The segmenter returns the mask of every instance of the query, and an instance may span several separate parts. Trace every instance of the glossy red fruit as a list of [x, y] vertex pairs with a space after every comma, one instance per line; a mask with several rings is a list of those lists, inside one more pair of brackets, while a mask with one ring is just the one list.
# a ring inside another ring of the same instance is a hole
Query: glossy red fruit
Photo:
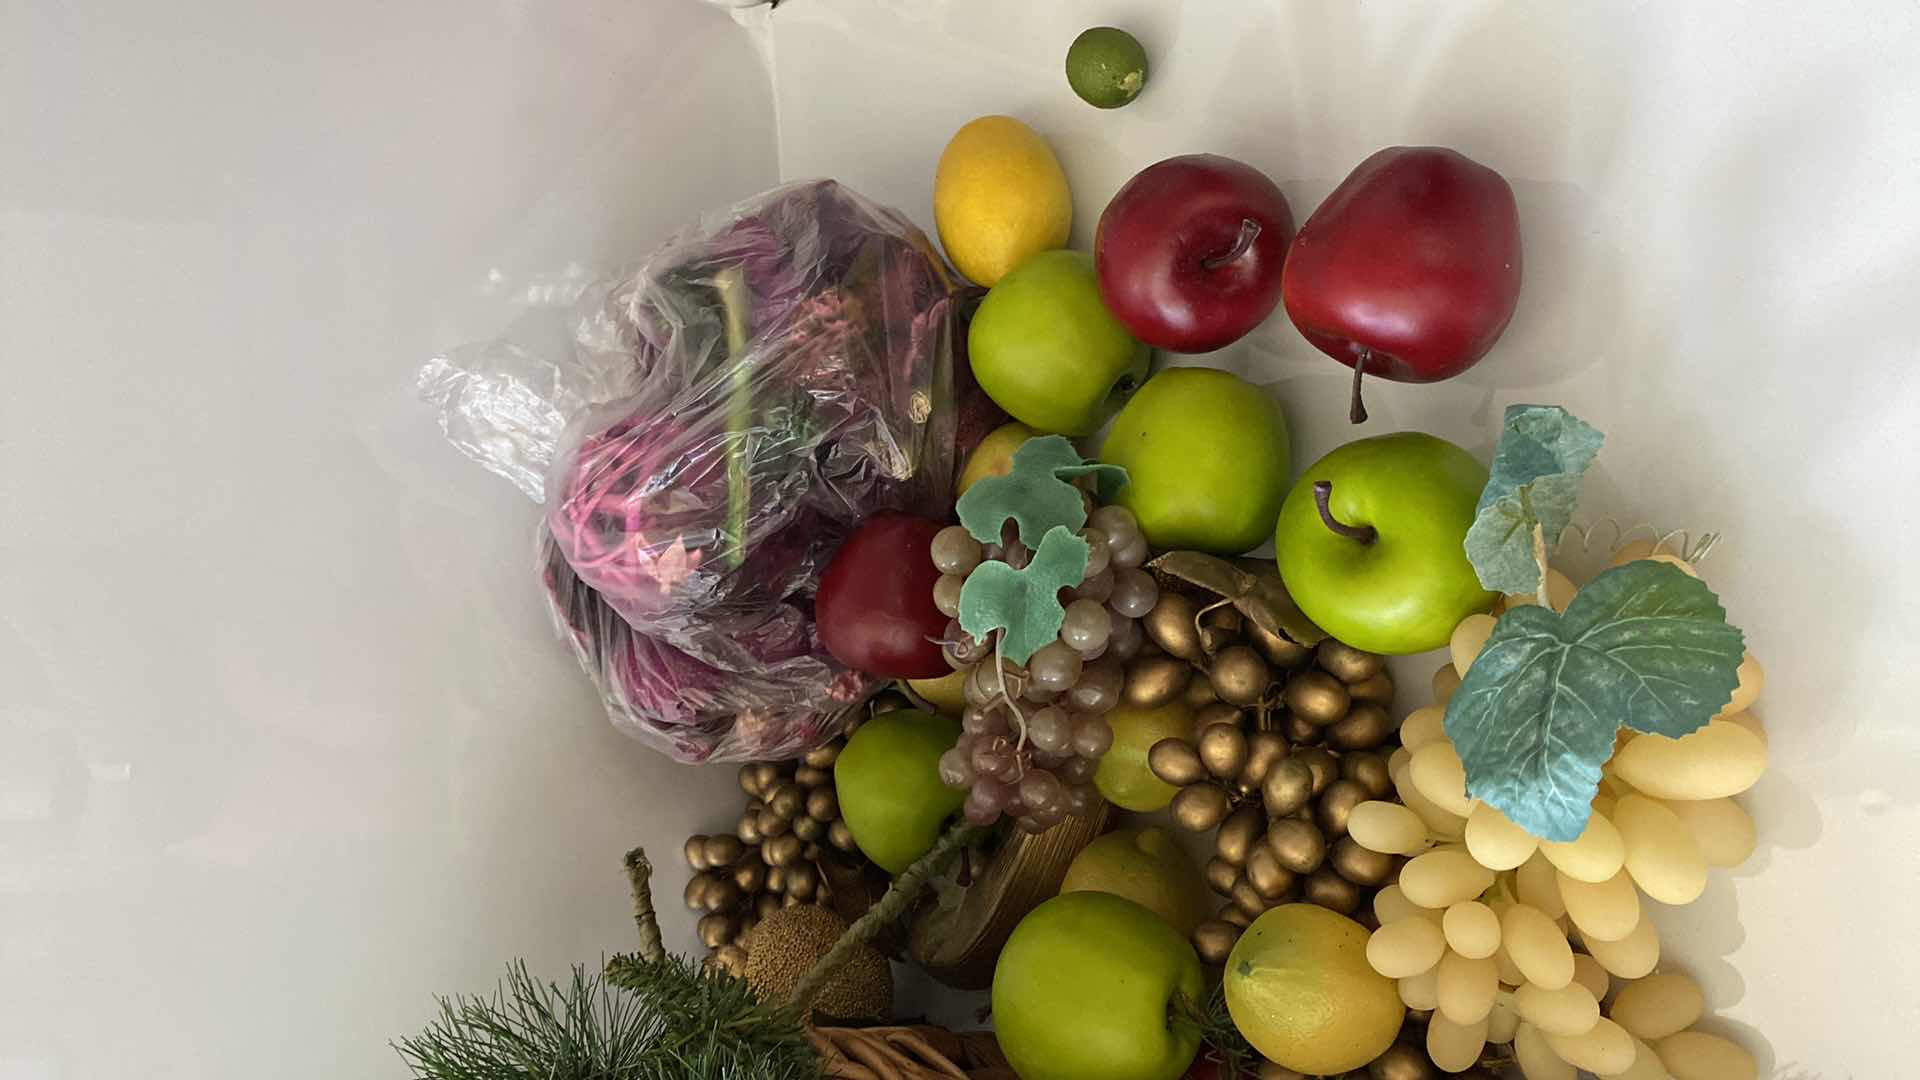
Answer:
[[879, 513], [865, 520], [844, 542], [822, 574], [815, 597], [815, 619], [822, 643], [835, 658], [849, 667], [883, 678], [934, 678], [951, 671], [935, 641], [943, 636], [948, 619], [933, 604], [933, 587], [941, 575], [931, 562], [930, 545], [941, 524], [896, 513]]
[[1438, 147], [1392, 147], [1373, 154], [1334, 190], [1303, 225], [1286, 259], [1282, 291], [1287, 314], [1303, 335], [1319, 349], [1355, 369], [1355, 421], [1365, 418], [1359, 406], [1359, 381], [1364, 373], [1404, 382], [1434, 382], [1463, 372], [1487, 353], [1514, 315], [1521, 284], [1522, 260], [1518, 213], [1512, 189], [1502, 175], [1452, 150]]
[[1100, 217], [1095, 240], [1096, 270], [1103, 300], [1116, 317], [1139, 339], [1158, 348], [1185, 353], [1213, 351], [1232, 343], [1263, 322], [1279, 304], [1282, 268], [1293, 231], [1292, 214], [1280, 189], [1260, 171], [1235, 159], [1199, 153], [1171, 158], [1147, 167], [1121, 187]]

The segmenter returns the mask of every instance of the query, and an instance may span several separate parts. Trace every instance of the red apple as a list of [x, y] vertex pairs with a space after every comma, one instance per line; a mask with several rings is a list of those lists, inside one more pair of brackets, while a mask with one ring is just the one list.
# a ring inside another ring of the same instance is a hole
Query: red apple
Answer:
[[1332, 192], [1303, 225], [1284, 263], [1283, 294], [1287, 313], [1300, 332], [1319, 349], [1354, 369], [1354, 423], [1366, 418], [1360, 403], [1360, 380], [1365, 373], [1405, 382], [1434, 382], [1463, 372], [1487, 353], [1512, 318], [1521, 285], [1522, 259], [1517, 208], [1512, 190], [1502, 175], [1452, 150], [1436, 147], [1391, 147], [1369, 157]]
[[1096, 267], [1102, 298], [1117, 318], [1141, 341], [1172, 352], [1195, 353], [1220, 349], [1246, 334], [1270, 315], [1279, 302], [1282, 267], [1294, 224], [1285, 196], [1269, 178], [1249, 165], [1222, 156], [1200, 154], [1168, 158], [1141, 171], [1118, 191], [1101, 216], [1095, 238]]
[[948, 620], [933, 603], [933, 587], [941, 575], [930, 559], [930, 545], [941, 524], [895, 513], [878, 513], [861, 523], [841, 546], [821, 575], [815, 598], [815, 620], [822, 643], [837, 660], [851, 668], [884, 678], [924, 679], [947, 675], [950, 671], [937, 640], [943, 637]]

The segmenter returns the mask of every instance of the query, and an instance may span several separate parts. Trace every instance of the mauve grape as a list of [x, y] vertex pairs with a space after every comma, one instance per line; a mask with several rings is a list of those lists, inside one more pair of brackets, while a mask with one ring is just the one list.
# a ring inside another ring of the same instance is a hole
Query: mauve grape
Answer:
[[1137, 568], [1146, 561], [1148, 554], [1148, 546], [1143, 535], [1138, 532], [1134, 532], [1119, 540], [1110, 540], [1110, 566], [1125, 569]]
[[1137, 620], [1123, 617], [1115, 618], [1109, 638], [1109, 655], [1123, 662], [1133, 659], [1139, 652], [1144, 640], [1144, 632]]
[[1065, 802], [1068, 812], [1074, 816], [1085, 817], [1090, 816], [1099, 806], [1101, 799], [1097, 789], [1090, 784], [1081, 783], [1068, 785]]
[[975, 773], [965, 753], [957, 747], [942, 753], [938, 763], [939, 774], [943, 785], [960, 791], [968, 788], [975, 782]]
[[1018, 785], [1019, 797], [1031, 814], [1044, 812], [1056, 805], [1065, 796], [1065, 787], [1051, 772], [1036, 769], [1027, 772], [1020, 780]]
[[933, 590], [934, 607], [942, 614], [952, 617], [959, 615], [960, 596], [965, 580], [957, 574], [945, 573], [936, 580]]
[[944, 528], [933, 537], [930, 553], [934, 566], [944, 574], [965, 576], [981, 563], [983, 554], [982, 545], [971, 536], [964, 527], [955, 525]]
[[971, 751], [970, 762], [978, 776], [982, 778], [999, 776], [1012, 756], [999, 739], [984, 739], [976, 742]]
[[1084, 784], [1091, 781], [1098, 767], [1097, 759], [1085, 757], [1076, 757], [1054, 770], [1062, 781], [1071, 785]]
[[1107, 644], [1112, 629], [1113, 615], [1098, 600], [1076, 599], [1065, 607], [1059, 639], [1069, 647], [1083, 654], [1103, 649]]
[[1039, 750], [1051, 753], [1059, 753], [1067, 750], [1071, 747], [1072, 721], [1065, 711], [1054, 707], [1040, 709], [1027, 717], [1027, 732], [1029, 741]]
[[1113, 743], [1114, 735], [1111, 725], [1103, 718], [1098, 716], [1085, 716], [1075, 723], [1072, 740], [1075, 752], [1084, 759], [1095, 760], [1104, 755]]
[[1058, 640], [1037, 650], [1028, 661], [1028, 670], [1035, 686], [1058, 693], [1066, 691], [1079, 679], [1084, 665], [1079, 654]]
[[1113, 572], [1110, 567], [1097, 574], [1086, 577], [1081, 584], [1070, 591], [1070, 595], [1076, 599], [1086, 599], [1105, 604], [1111, 594], [1114, 581]]
[[1123, 569], [1115, 573], [1115, 584], [1108, 601], [1113, 610], [1120, 615], [1135, 619], [1142, 618], [1152, 610], [1159, 598], [1159, 586], [1150, 573], [1139, 569]]
[[1069, 701], [1077, 711], [1089, 714], [1102, 714], [1109, 711], [1118, 704], [1124, 681], [1124, 666], [1116, 656], [1105, 656], [1085, 665], [1079, 681], [1068, 694]]
[[1139, 532], [1137, 519], [1131, 511], [1122, 506], [1110, 505], [1099, 508], [1091, 514], [1089, 524], [1111, 535], [1116, 532], [1133, 533]]
[[1089, 545], [1089, 556], [1085, 571], [1085, 576], [1094, 576], [1109, 566], [1109, 552], [1106, 533], [1098, 529], [1089, 527], [1081, 530], [1080, 535]]

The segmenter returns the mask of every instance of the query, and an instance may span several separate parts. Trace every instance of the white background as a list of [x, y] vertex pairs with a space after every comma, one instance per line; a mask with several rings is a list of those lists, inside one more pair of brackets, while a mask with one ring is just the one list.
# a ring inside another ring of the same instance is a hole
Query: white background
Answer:
[[[987, 111], [1023, 116], [1057, 147], [1074, 187], [1082, 247], [1105, 200], [1133, 171], [1167, 154], [1205, 150], [1248, 159], [1281, 183], [1299, 219], [1371, 150], [1398, 142], [1449, 144], [1510, 176], [1520, 197], [1528, 270], [1519, 315], [1492, 357], [1452, 383], [1372, 387], [1369, 433], [1416, 426], [1485, 453], [1506, 403], [1560, 401], [1609, 434], [1582, 516], [1727, 533], [1705, 571], [1767, 665], [1774, 769], [1751, 796], [1763, 847], [1692, 909], [1663, 914], [1670, 963], [1707, 981], [1716, 1014], [1783, 1076], [1880, 1080], [1909, 1073], [1915, 1025], [1916, 735], [1920, 377], [1920, 33], [1913, 4], [1480, 4], [793, 0], [749, 30], [692, 1], [165, 5], [0, 3], [0, 1073], [1, 1079], [399, 1076], [386, 1039], [418, 1028], [436, 991], [485, 988], [510, 955], [551, 973], [630, 943], [618, 854], [637, 841], [664, 851], [735, 804], [729, 777], [673, 765], [610, 732], [571, 659], [549, 634], [529, 565], [532, 505], [446, 447], [410, 388], [415, 366], [435, 349], [497, 330], [504, 295], [531, 273], [632, 257], [699, 212], [790, 177], [833, 175], [929, 223], [932, 162], [954, 127]], [[1278, 320], [1212, 361], [1273, 385], [1292, 413], [1301, 463], [1344, 440], [1344, 373]], [[1134, 28], [1154, 60], [1149, 91], [1125, 111], [1098, 113], [1069, 96], [1058, 68], [1067, 42], [1093, 21]], [[690, 919], [673, 909], [667, 936], [690, 945]]]

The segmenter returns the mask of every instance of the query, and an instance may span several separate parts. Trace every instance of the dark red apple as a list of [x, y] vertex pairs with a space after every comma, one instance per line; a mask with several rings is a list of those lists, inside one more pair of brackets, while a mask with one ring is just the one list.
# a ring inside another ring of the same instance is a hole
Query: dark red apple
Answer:
[[1170, 158], [1145, 168], [1124, 185], [1104, 210], [1095, 233], [1095, 258], [1100, 292], [1108, 308], [1137, 338], [1156, 347], [1184, 354], [1222, 349], [1268, 318], [1280, 300], [1281, 271], [1293, 229], [1292, 214], [1280, 189], [1258, 169], [1227, 157], [1201, 154]]
[[1284, 306], [1297, 329], [1319, 349], [1354, 369], [1354, 423], [1366, 418], [1360, 403], [1360, 380], [1367, 373], [1402, 382], [1434, 382], [1463, 372], [1487, 353], [1512, 318], [1521, 286], [1522, 256], [1517, 208], [1511, 187], [1500, 174], [1452, 150], [1438, 147], [1391, 147], [1369, 157], [1332, 192], [1303, 225], [1287, 257], [1283, 281]]
[[821, 575], [815, 598], [815, 620], [821, 640], [831, 655], [849, 667], [881, 678], [934, 678], [951, 672], [936, 641], [943, 637], [948, 619], [934, 606], [933, 587], [941, 575], [930, 559], [930, 545], [941, 524], [896, 513], [878, 513], [861, 523], [841, 546]]

